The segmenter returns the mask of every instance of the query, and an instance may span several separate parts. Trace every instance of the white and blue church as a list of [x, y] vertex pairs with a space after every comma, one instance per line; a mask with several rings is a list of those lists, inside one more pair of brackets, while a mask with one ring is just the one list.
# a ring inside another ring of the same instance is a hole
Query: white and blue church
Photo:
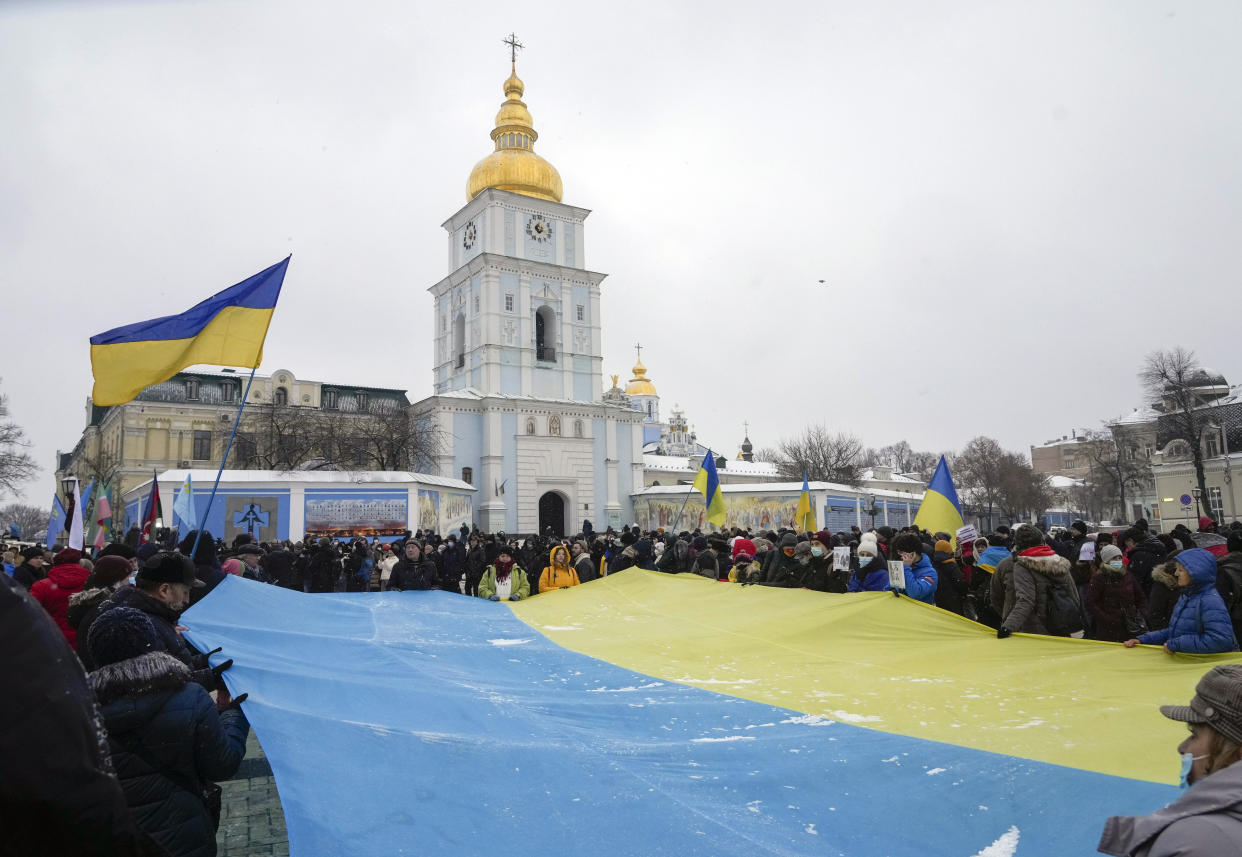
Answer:
[[429, 289], [434, 299], [434, 394], [412, 406], [413, 416], [431, 421], [442, 441], [434, 459], [434, 473], [476, 485], [474, 520], [484, 531], [573, 533], [588, 519], [597, 530], [633, 521], [633, 493], [643, 490], [643, 446], [658, 418], [658, 398], [641, 394], [637, 402], [614, 383], [607, 391], [603, 382], [601, 287], [606, 275], [586, 267], [585, 223], [589, 210], [562, 203], [562, 181], [556, 169], [533, 150], [538, 136], [523, 98], [524, 86], [514, 70], [503, 86], [505, 96], [491, 133], [495, 149], [473, 168], [467, 184], [467, 203], [443, 224], [448, 236], [448, 275]]

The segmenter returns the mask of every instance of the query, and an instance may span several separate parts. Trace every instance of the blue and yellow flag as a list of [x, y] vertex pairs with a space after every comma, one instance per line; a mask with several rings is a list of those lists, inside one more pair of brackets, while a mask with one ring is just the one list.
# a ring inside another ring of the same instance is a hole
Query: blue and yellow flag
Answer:
[[703, 459], [693, 484], [693, 488], [703, 493], [706, 510], [705, 516], [707, 521], [718, 527], [723, 526], [726, 517], [723, 498], [713, 455], [709, 448]]
[[932, 533], [943, 531], [954, 537], [957, 530], [963, 526], [963, 521], [960, 503], [945, 459], [942, 455], [937, 467], [929, 484], [913, 524]]
[[816, 517], [811, 500], [809, 490], [809, 484], [806, 471], [804, 468], [804, 481], [795, 514], [795, 528], [800, 532], [816, 532], [818, 529]]
[[135, 323], [102, 333], [91, 338], [91, 358], [95, 382], [92, 394], [94, 404], [104, 406], [123, 404], [131, 400], [144, 388], [166, 380], [188, 366], [199, 364], [256, 367], [261, 361], [263, 344], [289, 262], [288, 257], [281, 262], [205, 300], [184, 313]]

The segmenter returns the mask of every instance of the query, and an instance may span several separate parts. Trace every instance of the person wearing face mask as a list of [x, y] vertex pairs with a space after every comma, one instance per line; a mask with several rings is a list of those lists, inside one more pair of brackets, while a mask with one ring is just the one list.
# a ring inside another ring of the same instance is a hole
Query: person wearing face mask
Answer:
[[1117, 642], [1123, 642], [1145, 628], [1138, 627], [1141, 617], [1145, 617], [1147, 610], [1146, 599], [1138, 582], [1132, 574], [1125, 568], [1122, 551], [1114, 545], [1106, 545], [1099, 551], [1100, 569], [1091, 579], [1086, 591], [1086, 604], [1094, 620], [1093, 639]]
[[796, 588], [803, 585], [802, 580], [807, 571], [806, 567], [810, 556], [808, 543], [804, 561], [799, 562], [797, 555], [798, 538], [794, 533], [788, 532], [781, 536], [779, 546], [776, 550], [770, 551], [764, 573], [763, 585], [786, 588]]
[[1188, 725], [1191, 734], [1177, 747], [1182, 757], [1182, 788], [1187, 790], [1180, 798], [1148, 816], [1108, 818], [1097, 850], [1112, 857], [1218, 857], [1242, 853], [1242, 764], [1237, 764], [1242, 758], [1242, 664], [1216, 666], [1202, 677], [1188, 706], [1160, 706], [1162, 715]]
[[808, 588], [818, 591], [836, 593], [846, 593], [848, 586], [848, 571], [834, 570], [832, 550], [817, 537], [812, 539], [809, 543], [799, 543], [808, 545], [809, 560], [808, 564], [809, 572], [806, 578]]
[[1238, 647], [1234, 634], [1232, 622], [1225, 604], [1215, 587], [1217, 569], [1216, 558], [1204, 548], [1182, 550], [1175, 558], [1176, 580], [1182, 592], [1174, 606], [1168, 628], [1149, 632], [1125, 641], [1124, 645], [1129, 648], [1142, 644], [1162, 645], [1167, 653], [1183, 652], [1203, 654], [1236, 651]]
[[862, 535], [856, 551], [857, 557], [857, 567], [850, 576], [847, 589], [848, 592], [878, 591], [889, 591], [890, 585], [887, 562], [881, 554], [875, 534], [870, 532]]
[[518, 601], [530, 596], [530, 586], [525, 570], [515, 563], [510, 547], [502, 546], [498, 551], [494, 563], [488, 566], [479, 584], [478, 591], [479, 597], [493, 601], [511, 600]]

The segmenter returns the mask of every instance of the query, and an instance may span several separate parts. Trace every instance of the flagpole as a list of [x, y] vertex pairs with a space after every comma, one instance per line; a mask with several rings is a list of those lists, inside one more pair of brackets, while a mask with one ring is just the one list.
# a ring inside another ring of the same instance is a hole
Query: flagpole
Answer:
[[[693, 480], [690, 485], [690, 489], [685, 498], [672, 528], [673, 535], [677, 533], [677, 526], [678, 526], [686, 505], [687, 505], [689, 497], [693, 495], [695, 489]], [[709, 449], [707, 454], [711, 454], [711, 450]], [[700, 468], [703, 466], [700, 463]], [[696, 479], [697, 477], [697, 470], [696, 472]]]
[[215, 499], [225, 466], [238, 429], [241, 415], [248, 398], [254, 376], [257, 369], [257, 363], [252, 369], [242, 396], [229, 439], [221, 461], [206, 508], [199, 519], [195, 540], [189, 555], [192, 562], [196, 552], [209, 514]]

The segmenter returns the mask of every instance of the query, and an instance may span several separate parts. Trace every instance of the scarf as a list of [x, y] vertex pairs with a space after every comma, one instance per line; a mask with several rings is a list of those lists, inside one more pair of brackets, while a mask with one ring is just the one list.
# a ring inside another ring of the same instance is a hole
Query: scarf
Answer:
[[514, 562], [511, 558], [508, 562], [497, 560], [495, 564], [496, 570], [496, 578], [499, 580], [504, 580], [509, 577], [514, 564]]
[[1028, 557], [1038, 557], [1051, 556], [1055, 555], [1055, 551], [1050, 546], [1044, 545], [1037, 546], [1020, 551], [1019, 556]]

